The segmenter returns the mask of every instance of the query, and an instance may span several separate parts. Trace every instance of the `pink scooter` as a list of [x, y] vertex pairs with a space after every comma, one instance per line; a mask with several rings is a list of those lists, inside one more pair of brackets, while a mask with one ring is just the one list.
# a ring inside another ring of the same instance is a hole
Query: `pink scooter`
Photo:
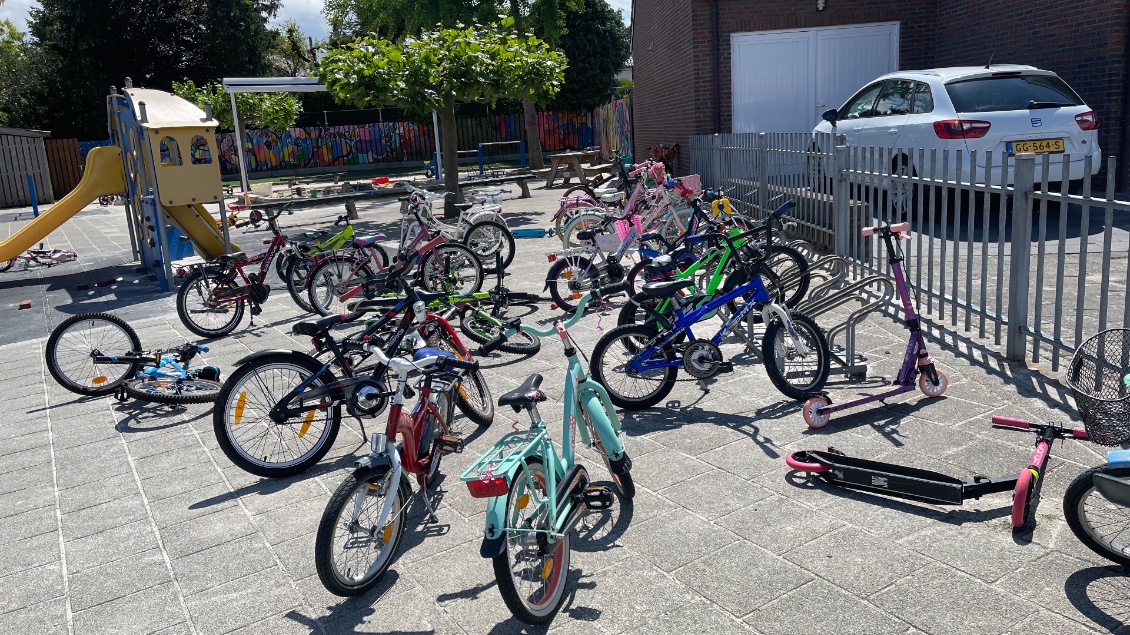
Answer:
[[904, 258], [899, 240], [909, 238], [909, 222], [892, 225], [886, 223], [862, 229], [863, 236], [870, 236], [878, 233], [885, 241], [898, 292], [906, 314], [905, 324], [911, 333], [906, 350], [903, 363], [896, 380], [889, 391], [833, 405], [830, 398], [825, 394], [814, 396], [806, 401], [802, 411], [805, 422], [813, 428], [823, 428], [829, 421], [832, 414], [915, 390], [916, 378], [918, 387], [927, 397], [940, 397], [948, 389], [948, 378], [944, 372], [936, 368], [928, 353], [921, 331], [921, 324], [908, 288], [902, 266]]

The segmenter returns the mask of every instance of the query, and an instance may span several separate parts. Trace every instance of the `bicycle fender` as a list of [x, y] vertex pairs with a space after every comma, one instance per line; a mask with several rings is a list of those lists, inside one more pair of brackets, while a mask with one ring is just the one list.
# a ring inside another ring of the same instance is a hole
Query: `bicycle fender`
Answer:
[[[595, 433], [608, 453], [610, 462], [614, 465], [620, 464], [621, 469], [630, 469], [630, 462], [618, 438], [617, 432], [612, 423], [606, 415], [606, 407], [600, 395], [595, 390], [590, 388], [584, 392], [581, 398], [581, 402], [587, 412]], [[623, 465], [627, 459], [627, 466]]]
[[1130, 478], [1124, 477], [1121, 478], [1100, 472], [1093, 475], [1093, 483], [1096, 488], [1104, 498], [1113, 503], [1126, 507], [1130, 507]]
[[286, 349], [270, 349], [253, 353], [237, 361], [235, 364], [236, 368], [256, 359], [269, 355], [278, 354], [282, 354], [293, 355], [310, 359], [318, 364], [323, 364], [305, 352]]
[[505, 547], [505, 534], [503, 530], [505, 526], [505, 520], [506, 496], [499, 496], [488, 499], [486, 513], [484, 537], [480, 549], [480, 554], [483, 558], [492, 559], [502, 554]]

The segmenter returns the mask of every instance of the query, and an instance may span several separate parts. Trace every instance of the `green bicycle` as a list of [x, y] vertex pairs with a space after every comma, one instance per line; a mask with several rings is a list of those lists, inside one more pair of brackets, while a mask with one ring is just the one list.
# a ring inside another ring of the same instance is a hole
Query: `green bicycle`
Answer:
[[630, 499], [636, 494], [620, 422], [606, 389], [587, 375], [567, 329], [581, 319], [588, 302], [626, 289], [624, 284], [590, 291], [579, 300], [578, 309], [566, 322], [557, 321], [549, 329], [538, 329], [514, 319], [506, 322], [506, 331], [483, 347], [482, 352], [490, 351], [519, 329], [538, 338], [560, 335], [568, 362], [564, 395], [564, 413], [559, 455], [536, 405], [548, 399], [540, 389], [542, 375], [532, 374], [522, 386], [500, 397], [497, 404], [528, 412], [532, 424], [528, 431], [515, 431], [504, 436], [461, 475], [473, 497], [487, 498], [486, 528], [480, 554], [491, 559], [501, 595], [514, 616], [530, 625], [550, 621], [563, 604], [570, 561], [570, 533], [589, 509], [610, 508], [614, 496], [608, 487], [591, 486], [587, 469], [576, 462], [575, 444], [579, 436], [581, 443], [599, 453], [624, 499]]
[[314, 313], [315, 309], [309, 301], [307, 289], [309, 274], [311, 269], [317, 261], [316, 256], [334, 252], [347, 248], [355, 237], [355, 232], [347, 215], [340, 215], [334, 223], [334, 227], [345, 222], [345, 227], [334, 235], [327, 236], [328, 232], [310, 233], [303, 236], [313, 239], [312, 243], [296, 244], [291, 251], [281, 254], [276, 264], [280, 267], [279, 274], [286, 284], [289, 294], [297, 305], [306, 312]]

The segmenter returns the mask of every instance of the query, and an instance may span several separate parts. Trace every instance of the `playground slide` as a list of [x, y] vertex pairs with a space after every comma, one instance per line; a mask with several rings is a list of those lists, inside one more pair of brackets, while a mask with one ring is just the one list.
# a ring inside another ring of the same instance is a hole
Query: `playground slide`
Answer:
[[91, 149], [87, 159], [86, 168], [80, 182], [74, 190], [18, 230], [8, 239], [0, 242], [0, 262], [6, 262], [15, 258], [41, 241], [77, 213], [100, 197], [122, 193], [125, 189], [120, 150], [115, 145]]
[[[225, 253], [222, 234], [218, 228], [216, 219], [200, 204], [192, 205], [166, 206], [165, 210], [170, 218], [185, 234], [193, 243], [198, 253], [206, 259], [213, 259]], [[233, 243], [232, 248], [233, 253], [241, 251], [239, 247]]]

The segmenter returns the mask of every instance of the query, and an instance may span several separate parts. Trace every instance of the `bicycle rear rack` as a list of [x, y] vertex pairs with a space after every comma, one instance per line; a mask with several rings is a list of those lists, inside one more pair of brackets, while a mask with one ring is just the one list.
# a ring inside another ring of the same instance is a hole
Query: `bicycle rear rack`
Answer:
[[461, 481], [490, 480], [499, 476], [505, 476], [509, 480], [509, 475], [523, 460], [522, 449], [531, 444], [540, 440], [546, 433], [545, 429], [538, 431], [517, 431], [506, 434], [481, 456], [459, 476]]

